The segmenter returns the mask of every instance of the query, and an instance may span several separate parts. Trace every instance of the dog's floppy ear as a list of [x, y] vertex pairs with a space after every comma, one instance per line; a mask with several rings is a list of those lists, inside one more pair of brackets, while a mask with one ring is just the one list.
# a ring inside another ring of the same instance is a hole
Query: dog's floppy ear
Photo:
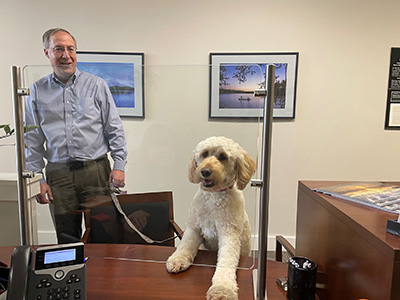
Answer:
[[195, 183], [195, 171], [197, 166], [196, 163], [195, 159], [195, 155], [193, 155], [190, 160], [189, 162], [188, 177], [190, 182]]
[[256, 169], [256, 164], [254, 160], [245, 152], [242, 153], [244, 154], [240, 156], [237, 160], [237, 185], [238, 189], [243, 190], [249, 182], [252, 176]]

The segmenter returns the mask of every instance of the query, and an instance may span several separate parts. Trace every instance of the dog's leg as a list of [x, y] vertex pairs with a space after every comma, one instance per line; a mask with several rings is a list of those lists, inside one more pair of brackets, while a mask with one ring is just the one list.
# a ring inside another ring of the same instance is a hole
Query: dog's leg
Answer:
[[189, 268], [194, 259], [197, 254], [198, 249], [203, 240], [198, 230], [196, 230], [190, 227], [186, 227], [183, 237], [176, 250], [168, 259], [166, 265], [167, 271], [173, 273], [177, 273], [185, 270]]
[[217, 267], [212, 280], [212, 284], [207, 293], [207, 300], [237, 300], [238, 297], [237, 293], [238, 289], [236, 281], [236, 268], [237, 268], [240, 256], [240, 238], [239, 234], [231, 232], [225, 232], [220, 235]]
[[246, 221], [244, 224], [243, 232], [241, 235], [241, 252], [240, 254], [244, 256], [251, 256], [251, 238], [250, 223], [249, 223], [247, 214], [245, 215]]

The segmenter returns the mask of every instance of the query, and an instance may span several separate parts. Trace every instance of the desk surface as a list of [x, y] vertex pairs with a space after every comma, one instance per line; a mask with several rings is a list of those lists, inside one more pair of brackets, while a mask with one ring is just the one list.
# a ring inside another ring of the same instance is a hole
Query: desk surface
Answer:
[[[215, 271], [215, 267], [191, 266], [187, 271], [177, 274], [170, 274], [166, 271], [165, 263], [110, 259], [104, 257], [122, 257], [132, 259], [149, 259], [166, 260], [175, 249], [171, 247], [140, 245], [112, 244], [85, 244], [85, 255], [89, 257], [87, 263], [87, 300], [105, 299], [109, 300], [138, 299], [153, 299], [174, 300], [183, 299], [187, 300], [196, 299], [205, 299], [206, 292], [211, 284], [211, 279]], [[267, 261], [267, 295], [269, 300], [275, 300], [286, 299], [286, 293], [281, 290], [275, 282], [276, 278], [287, 276], [287, 264], [274, 261]], [[240, 300], [253, 299], [253, 287], [252, 270], [238, 269], [237, 274]], [[216, 263], [216, 252], [199, 251], [195, 263]], [[13, 247], [0, 247], [0, 261], [9, 265]], [[247, 258], [242, 258], [242, 262], [246, 262]]]

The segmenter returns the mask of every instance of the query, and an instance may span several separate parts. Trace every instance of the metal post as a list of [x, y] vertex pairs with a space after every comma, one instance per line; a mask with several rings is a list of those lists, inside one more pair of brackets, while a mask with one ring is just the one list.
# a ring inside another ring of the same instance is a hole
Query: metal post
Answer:
[[27, 94], [20, 86], [21, 84], [21, 75], [20, 68], [16, 66], [12, 66], [11, 69], [12, 95], [14, 107], [14, 121], [16, 140], [17, 181], [20, 225], [20, 236], [22, 245], [33, 245], [33, 237], [30, 229], [31, 219], [31, 214], [29, 207], [27, 192], [27, 180], [23, 175], [26, 163], [25, 158], [25, 154], [23, 114], [23, 100], [22, 96]]
[[269, 186], [270, 180], [270, 165], [271, 155], [272, 133], [273, 104], [274, 100], [275, 65], [268, 65], [267, 97], [265, 99], [264, 108], [263, 131], [263, 146], [262, 153], [261, 176], [262, 185], [260, 190], [259, 225], [259, 244], [257, 280], [257, 299], [262, 300], [267, 299], [266, 294], [267, 257], [268, 233], [269, 203], [269, 196], [270, 190]]

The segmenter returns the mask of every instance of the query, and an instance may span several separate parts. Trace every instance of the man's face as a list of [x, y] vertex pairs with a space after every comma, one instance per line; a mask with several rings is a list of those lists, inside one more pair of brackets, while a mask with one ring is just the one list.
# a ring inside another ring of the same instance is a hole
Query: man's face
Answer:
[[76, 69], [76, 50], [74, 41], [70, 35], [63, 31], [59, 31], [52, 35], [49, 40], [49, 48], [44, 50], [45, 54], [49, 59], [52, 67], [56, 75], [62, 82], [66, 83], [68, 80], [74, 73]]

